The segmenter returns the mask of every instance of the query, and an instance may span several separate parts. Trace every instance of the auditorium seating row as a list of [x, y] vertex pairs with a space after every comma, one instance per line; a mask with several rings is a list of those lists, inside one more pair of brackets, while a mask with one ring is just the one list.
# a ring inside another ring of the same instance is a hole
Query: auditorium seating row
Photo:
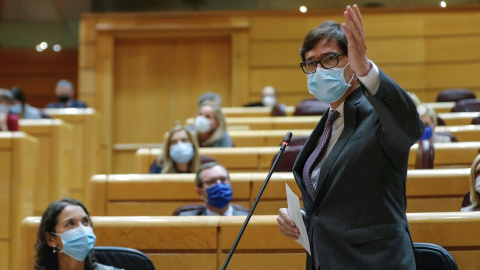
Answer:
[[[221, 110], [227, 118], [232, 117], [265, 117], [270, 116], [271, 112], [271, 107], [226, 107]], [[431, 107], [438, 113], [449, 113], [454, 106], [456, 102], [433, 102], [431, 103], [422, 103]], [[293, 116], [295, 110], [295, 106], [285, 106], [285, 110], [286, 116]]]
[[[142, 215], [148, 216], [161, 215], [170, 216], [176, 208], [188, 204], [204, 203], [195, 191], [195, 174], [111, 174], [92, 176], [89, 206], [93, 215], [110, 216], [119, 216]], [[469, 168], [458, 168], [456, 169], [413, 170], [408, 171], [406, 190], [407, 196], [407, 209], [408, 213], [419, 212], [451, 212], [459, 211], [465, 194], [469, 191]], [[301, 198], [301, 194], [291, 172], [273, 174], [256, 209], [256, 214], [269, 215], [276, 214], [281, 207], [286, 207], [286, 201], [285, 182]], [[250, 208], [255, 200], [265, 180], [267, 173], [230, 173], [231, 181], [234, 193], [233, 202]]]
[[[312, 130], [316, 125], [321, 117], [318, 116], [288, 116], [284, 117], [232, 117], [226, 119], [227, 125], [230, 129], [266, 130], [279, 129], [283, 130], [300, 129], [308, 129]], [[439, 113], [438, 116], [443, 119], [447, 126], [464, 125], [471, 125], [472, 119], [480, 116], [480, 112], [455, 112], [453, 113]], [[193, 125], [194, 121], [194, 118], [188, 118], [185, 122], [186, 125]]]
[[[244, 217], [163, 217], [143, 216], [113, 217], [93, 216], [94, 231], [97, 237], [97, 246], [122, 246], [137, 249], [145, 253], [153, 262], [157, 269], [167, 269], [186, 270], [194, 269], [203, 270], [220, 269], [224, 262], [244, 221]], [[478, 230], [480, 226], [480, 212], [458, 213], [423, 213], [407, 214], [413, 242], [435, 243], [447, 249], [454, 257], [460, 269], [478, 269], [480, 265], [480, 253], [479, 249], [480, 237]], [[254, 214], [229, 264], [228, 269], [305, 269], [305, 251], [298, 243], [281, 235], [274, 215], [260, 216]], [[21, 269], [31, 269], [34, 251], [32, 247], [37, 239], [36, 234], [41, 217], [27, 217], [21, 225], [22, 239], [19, 247], [23, 256], [14, 262]]]
[[[228, 168], [232, 172], [259, 172], [268, 171], [272, 163], [273, 158], [277, 155], [280, 147], [236, 147], [232, 148], [200, 148], [200, 154], [213, 158]], [[435, 151], [434, 168], [457, 167], [470, 167], [473, 160], [480, 151], [480, 141], [474, 142], [440, 143], [435, 144]], [[142, 148], [137, 150], [135, 158], [136, 169], [135, 173], [148, 173], [150, 165], [161, 152], [162, 148]], [[415, 164], [415, 157], [418, 146], [416, 143], [411, 149], [408, 163], [410, 168], [414, 168]], [[241, 156], [241, 162], [238, 161]]]

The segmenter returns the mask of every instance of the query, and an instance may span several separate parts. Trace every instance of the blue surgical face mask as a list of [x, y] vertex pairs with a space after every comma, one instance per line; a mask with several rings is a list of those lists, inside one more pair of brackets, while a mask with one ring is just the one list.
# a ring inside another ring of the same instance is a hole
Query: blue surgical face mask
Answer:
[[425, 125], [425, 127], [422, 137], [419, 139], [420, 141], [425, 140], [429, 140], [432, 136], [432, 127], [428, 125]]
[[52, 232], [52, 234], [59, 235], [61, 239], [63, 244], [63, 249], [59, 252], [62, 252], [79, 261], [83, 261], [93, 247], [96, 241], [96, 236], [94, 235], [92, 227], [88, 226], [79, 226], [75, 228], [62, 233], [58, 234]]
[[192, 158], [194, 154], [194, 150], [193, 145], [189, 142], [180, 142], [176, 144], [171, 146], [170, 145], [169, 153], [172, 160], [177, 163], [185, 163], [191, 161]]
[[351, 85], [351, 81], [352, 81], [355, 74], [352, 75], [352, 77], [348, 83], [345, 82], [344, 75], [344, 70], [349, 64], [348, 62], [345, 67], [341, 68], [335, 68], [325, 69], [318, 66], [315, 73], [307, 74], [308, 82], [308, 86], [309, 92], [313, 95], [320, 101], [331, 103], [338, 101], [346, 92]]
[[17, 115], [21, 113], [22, 109], [21, 104], [15, 104], [11, 106], [10, 107], [10, 112], [13, 114], [17, 114]]
[[218, 182], [217, 184], [206, 189], [206, 190], [208, 197], [207, 203], [217, 208], [222, 208], [228, 205], [232, 199], [233, 195], [233, 192], [229, 183], [225, 184]]
[[201, 115], [198, 115], [195, 120], [195, 130], [196, 130], [200, 133], [205, 133], [211, 130], [211, 121], [207, 118]]

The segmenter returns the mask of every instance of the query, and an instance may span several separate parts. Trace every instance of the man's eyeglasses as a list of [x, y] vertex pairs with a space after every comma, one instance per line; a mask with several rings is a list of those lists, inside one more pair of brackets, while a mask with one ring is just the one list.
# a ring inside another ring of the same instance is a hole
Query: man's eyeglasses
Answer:
[[300, 63], [300, 67], [301, 67], [304, 73], [308, 74], [315, 73], [318, 65], [319, 63], [324, 69], [328, 69], [336, 67], [339, 63], [339, 56], [345, 55], [341, 53], [331, 53], [321, 58], [317, 61], [311, 60], [307, 60]]
[[206, 187], [212, 186], [217, 184], [217, 181], [220, 180], [222, 184], [227, 184], [229, 179], [226, 177], [221, 177], [219, 178], [214, 178], [208, 179], [204, 181], [203, 182], [203, 186]]

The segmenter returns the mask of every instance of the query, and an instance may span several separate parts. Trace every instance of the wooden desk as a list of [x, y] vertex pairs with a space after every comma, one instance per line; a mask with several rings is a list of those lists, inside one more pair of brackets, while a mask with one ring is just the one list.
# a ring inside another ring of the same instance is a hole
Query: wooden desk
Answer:
[[[234, 126], [241, 127], [247, 130], [266, 130], [279, 129], [283, 130], [302, 129], [306, 129], [313, 130], [319, 121], [322, 116], [288, 116], [284, 117], [241, 117], [227, 118], [226, 120], [228, 129]], [[185, 123], [187, 125], [193, 125], [195, 119], [191, 118], [188, 118]]]
[[72, 184], [81, 182], [80, 175], [72, 174], [71, 171], [80, 157], [74, 154], [72, 136], [73, 129], [71, 125], [59, 119], [37, 119], [35, 120], [19, 120], [20, 130], [38, 139], [38, 153], [37, 157], [38, 163], [38, 172], [35, 177], [34, 209], [34, 213], [38, 215], [42, 214], [46, 207], [54, 200], [60, 199], [64, 197], [69, 197]]
[[[269, 117], [272, 109], [268, 107], [222, 107], [222, 111], [223, 113], [227, 118], [232, 117]], [[286, 106], [285, 111], [287, 116], [293, 116], [293, 114], [295, 110], [295, 106]]]
[[[142, 174], [114, 175], [94, 175], [91, 180], [91, 190], [92, 198], [90, 211], [94, 215], [116, 216], [141, 215], [171, 215], [176, 208], [186, 204], [203, 203], [201, 199], [195, 192], [195, 174]], [[301, 198], [301, 194], [293, 178], [292, 173], [274, 173], [255, 211], [256, 214], [272, 214], [277, 213], [279, 208], [286, 206], [285, 183], [289, 184], [293, 191]], [[232, 188], [234, 193], [233, 202], [250, 208], [254, 201], [268, 173], [230, 173]]]
[[476, 142], [480, 141], [480, 125], [460, 125], [458, 126], [437, 126], [435, 129], [436, 132], [447, 132], [451, 133], [457, 138], [459, 142]]
[[[156, 269], [165, 269], [188, 270], [193, 269], [204, 270], [221, 269], [227, 255], [244, 221], [244, 217], [151, 217], [143, 216], [121, 217], [106, 217], [92, 216], [98, 246], [123, 246], [137, 249], [145, 253], [154, 262]], [[480, 235], [478, 231], [480, 224], [480, 212], [458, 212], [454, 213], [421, 213], [407, 214], [413, 242], [421, 242], [434, 243], [442, 246], [450, 252], [457, 262], [459, 269], [477, 269], [480, 265]], [[298, 243], [281, 235], [278, 229], [275, 215], [269, 216], [253, 216], [229, 264], [229, 269], [250, 269], [254, 270], [275, 269], [305, 269], [305, 251]], [[33, 246], [36, 240], [36, 232], [40, 221], [40, 217], [27, 217], [21, 227], [23, 237], [20, 246], [25, 257], [17, 263], [21, 269], [31, 269], [33, 254]]]
[[87, 201], [87, 192], [89, 180], [92, 175], [102, 173], [106, 173], [106, 166], [105, 147], [101, 145], [101, 140], [98, 126], [99, 122], [98, 116], [94, 109], [90, 108], [67, 108], [63, 109], [44, 109], [44, 111], [54, 119], [60, 119], [72, 125], [72, 150], [79, 158], [74, 160], [74, 165], [69, 175], [74, 175], [80, 177], [71, 179], [70, 192], [71, 196], [77, 198], [82, 201]]
[[480, 112], [453, 112], [449, 113], [439, 113], [438, 116], [439, 117], [444, 120], [447, 126], [460, 125], [470, 125], [472, 121], [472, 119], [480, 116]]
[[[112, 175], [94, 175], [91, 180], [92, 207], [90, 209], [92, 215], [113, 216], [144, 215], [171, 215], [175, 209], [183, 205], [203, 202], [195, 192], [194, 174], [140, 174]], [[406, 189], [408, 212], [455, 212], [460, 210], [463, 197], [469, 190], [469, 168], [455, 169], [413, 170], [408, 170]], [[276, 214], [279, 208], [286, 207], [285, 182], [301, 198], [301, 194], [291, 172], [274, 173], [268, 184], [256, 209], [254, 214]], [[267, 173], [230, 173], [231, 181], [234, 194], [232, 202], [251, 208], [264, 182]]]
[[[278, 153], [279, 147], [235, 147], [231, 148], [200, 148], [200, 154], [211, 157], [215, 159], [226, 167], [230, 172], [248, 172], [261, 171], [265, 172], [269, 170], [273, 157]], [[455, 143], [439, 143], [435, 144], [435, 151], [434, 168], [461, 167], [469, 167], [480, 151], [480, 142], [459, 142]], [[135, 158], [136, 169], [135, 173], [149, 173], [149, 167], [162, 150], [159, 148], [143, 148], [137, 150]], [[410, 169], [414, 169], [415, 163], [416, 151], [419, 145], [415, 144], [411, 149], [408, 162]]]
[[38, 167], [38, 161], [37, 157], [38, 147], [38, 140], [33, 137], [22, 132], [0, 132], [0, 220], [3, 220], [0, 224], [0, 269], [13, 269], [13, 258], [23, 258], [24, 253], [16, 253], [19, 240], [19, 228], [24, 217], [33, 215], [34, 202], [33, 198], [34, 190], [34, 182]]

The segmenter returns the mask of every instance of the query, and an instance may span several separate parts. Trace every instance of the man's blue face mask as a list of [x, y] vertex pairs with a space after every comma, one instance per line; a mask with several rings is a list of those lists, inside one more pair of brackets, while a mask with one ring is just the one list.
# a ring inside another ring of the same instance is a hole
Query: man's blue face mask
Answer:
[[344, 75], [344, 70], [349, 64], [348, 62], [345, 67], [341, 68], [335, 68], [325, 69], [318, 66], [315, 73], [307, 74], [308, 82], [308, 86], [309, 92], [313, 95], [320, 101], [331, 103], [338, 101], [346, 92], [350, 86], [355, 74], [353, 74], [348, 84], [345, 82]]
[[219, 182], [215, 185], [208, 188], [206, 190], [208, 197], [208, 204], [212, 205], [214, 207], [218, 208], [222, 208], [228, 205], [232, 199], [233, 195], [233, 192], [229, 183], [225, 184]]

